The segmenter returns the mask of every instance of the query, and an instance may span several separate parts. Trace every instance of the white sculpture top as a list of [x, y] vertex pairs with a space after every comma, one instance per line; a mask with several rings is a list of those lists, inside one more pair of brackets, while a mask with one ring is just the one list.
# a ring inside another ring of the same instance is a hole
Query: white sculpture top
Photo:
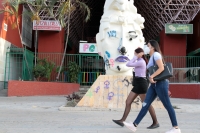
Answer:
[[137, 14], [137, 10], [135, 6], [133, 4], [133, 0], [106, 0], [104, 7], [104, 14], [103, 14], [100, 22], [100, 26], [99, 33], [97, 33], [96, 38], [98, 50], [99, 54], [104, 58], [105, 65], [106, 75], [132, 75], [132, 68], [126, 66], [127, 61], [129, 61], [134, 55], [134, 50], [139, 47], [143, 48], [145, 42], [144, 41], [142, 30], [140, 30], [144, 28], [143, 22], [144, 24], [144, 18], [140, 16], [142, 15]]

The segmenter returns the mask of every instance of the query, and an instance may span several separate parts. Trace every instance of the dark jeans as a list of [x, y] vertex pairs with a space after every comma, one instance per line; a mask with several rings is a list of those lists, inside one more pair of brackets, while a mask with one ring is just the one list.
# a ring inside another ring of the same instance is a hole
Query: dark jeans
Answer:
[[161, 101], [168, 112], [173, 128], [174, 126], [178, 126], [176, 118], [176, 115], [174, 110], [171, 104], [168, 94], [169, 84], [168, 80], [163, 80], [161, 81], [157, 81], [155, 84], [151, 84], [148, 90], [147, 91], [146, 97], [142, 105], [142, 108], [139, 113], [136, 119], [133, 123], [135, 123], [137, 126], [146, 114], [149, 108], [149, 107], [153, 101], [154, 101], [157, 96], [158, 96]]

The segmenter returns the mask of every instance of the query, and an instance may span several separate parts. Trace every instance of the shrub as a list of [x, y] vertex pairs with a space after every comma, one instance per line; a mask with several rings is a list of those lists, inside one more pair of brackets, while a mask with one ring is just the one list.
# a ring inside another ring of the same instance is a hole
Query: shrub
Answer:
[[75, 83], [79, 82], [78, 81], [78, 75], [80, 71], [80, 69], [81, 69], [79, 65], [76, 64], [76, 62], [72, 62], [70, 61], [67, 66], [70, 80], [70, 82]]
[[35, 78], [36, 78], [39, 82], [41, 78], [47, 78], [49, 82], [50, 80], [51, 74], [55, 66], [55, 63], [50, 61], [46, 61], [48, 60], [45, 58], [44, 59], [40, 59], [38, 60], [36, 65], [33, 69], [33, 73]]

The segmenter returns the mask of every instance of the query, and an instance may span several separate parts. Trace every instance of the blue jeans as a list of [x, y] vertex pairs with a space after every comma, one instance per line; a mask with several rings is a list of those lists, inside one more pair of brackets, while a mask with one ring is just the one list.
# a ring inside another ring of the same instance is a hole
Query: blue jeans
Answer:
[[168, 94], [169, 84], [168, 80], [161, 80], [163, 81], [158, 81], [154, 84], [151, 84], [147, 92], [146, 97], [142, 105], [142, 108], [139, 113], [136, 119], [133, 123], [137, 125], [138, 125], [143, 118], [146, 114], [149, 108], [149, 107], [153, 101], [154, 101], [157, 96], [158, 96], [161, 101], [168, 112], [173, 128], [174, 126], [178, 126], [176, 118], [176, 115], [174, 110], [171, 104]]

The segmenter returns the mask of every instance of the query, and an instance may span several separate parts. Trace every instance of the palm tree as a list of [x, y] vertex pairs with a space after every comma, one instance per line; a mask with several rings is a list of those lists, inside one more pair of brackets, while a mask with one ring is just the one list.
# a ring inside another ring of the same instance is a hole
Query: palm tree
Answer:
[[[60, 73], [63, 66], [64, 61], [66, 53], [67, 45], [69, 38], [69, 31], [70, 33], [69, 29], [70, 25], [71, 14], [75, 9], [76, 11], [76, 7], [73, 6], [73, 4], [77, 4], [81, 7], [80, 8], [84, 13], [84, 15], [87, 11], [87, 14], [85, 19], [86, 23], [90, 18], [90, 8], [84, 3], [78, 0], [74, 0], [72, 4], [71, 0], [68, 0], [64, 2], [58, 9], [58, 14], [60, 15], [56, 16], [57, 18], [60, 22], [62, 27], [67, 27], [67, 35], [65, 45], [65, 47], [61, 63], [59, 69], [56, 79], [56, 81], [59, 79]], [[68, 21], [67, 22], [67, 26], [65, 22], [66, 16], [67, 16]], [[52, 9], [51, 7], [50, 9]]]
[[[25, 0], [5, 0], [2, 2], [3, 8], [4, 9], [0, 9], [0, 12], [1, 14], [7, 12], [8, 14], [9, 15], [15, 18], [16, 21], [12, 24], [15, 25], [16, 25], [18, 30], [19, 35], [22, 46], [22, 50], [24, 54], [24, 46], [22, 42], [21, 29], [20, 31], [19, 22], [19, 18], [20, 16], [19, 11], [19, 7], [20, 5], [25, 3]], [[26, 54], [24, 57], [29, 73], [30, 76], [31, 74], [31, 73], [29, 69], [26, 57]]]
[[[46, 4], [45, 0], [36, 0], [32, 2], [27, 2], [28, 5], [32, 12], [32, 13], [28, 15], [31, 16], [32, 20], [40, 20], [40, 18], [39, 14], [42, 10], [46, 9], [49, 15], [54, 18], [54, 19], [59, 21], [62, 27], [63, 28], [67, 28], [67, 36], [65, 44], [65, 47], [62, 59], [56, 79], [57, 80], [59, 79], [60, 73], [61, 72], [65, 57], [67, 46], [68, 41], [69, 39], [69, 35], [70, 19], [71, 19], [70, 15], [76, 8], [73, 4], [77, 4], [81, 7], [80, 8], [84, 13], [84, 15], [86, 11], [87, 13], [85, 20], [87, 22], [90, 18], [90, 8], [84, 3], [78, 0], [74, 0], [73, 3], [71, 1], [71, 0], [64, 1], [61, 5], [57, 10], [56, 14], [55, 15], [53, 10], [54, 8], [55, 3], [56, 5], [57, 0], [51, 0], [48, 4], [48, 5]], [[66, 25], [65, 21], [66, 17], [66, 15], [68, 20], [67, 25]], [[37, 29], [35, 33], [36, 39], [38, 35], [37, 33]], [[35, 44], [35, 49], [37, 45], [38, 44]], [[31, 7], [35, 7], [35, 11], [33, 8]], [[36, 41], [37, 43], [37, 38]], [[25, 0], [27, 1], [29, 0]], [[36, 62], [36, 59], [35, 60]]]
[[[43, 10], [46, 10], [48, 12], [49, 16], [54, 17], [54, 16], [50, 7], [53, 7], [46, 4], [46, 0], [4, 0], [2, 4], [4, 8], [5, 9], [0, 9], [0, 13], [8, 12], [10, 16], [14, 16], [16, 21], [14, 24], [16, 24], [18, 29], [18, 31], [20, 38], [23, 50], [24, 50], [24, 46], [22, 42], [22, 38], [20, 29], [19, 24], [19, 16], [24, 15], [26, 15], [31, 18], [32, 22], [34, 20], [39, 21], [40, 19], [39, 13]], [[31, 11], [23, 11], [22, 14], [19, 14], [19, 6], [23, 4], [27, 4]], [[35, 34], [35, 66], [36, 64], [36, 51], [38, 39], [38, 32], [36, 29]], [[51, 0], [51, 3], [54, 3], [58, 0]], [[25, 58], [26, 63], [27, 65], [26, 55]], [[30, 70], [29, 73], [30, 75]]]
[[[90, 16], [90, 10], [88, 6], [84, 3], [78, 0], [74, 0], [73, 3], [69, 0], [64, 1], [61, 6], [57, 9], [57, 13], [55, 15], [53, 11], [53, 10], [55, 3], [56, 5], [57, 0], [53, 0], [49, 1], [48, 5], [46, 4], [46, 0], [4, 0], [3, 5], [4, 9], [0, 9], [0, 13], [8, 12], [9, 14], [10, 15], [15, 17], [16, 19], [16, 23], [22, 46], [22, 47], [24, 51], [24, 46], [22, 42], [22, 38], [20, 29], [19, 24], [19, 15], [20, 17], [19, 10], [19, 6], [22, 4], [27, 4], [29, 7], [31, 11], [32, 12], [27, 11], [22, 13], [27, 15], [33, 20], [40, 20], [40, 16], [39, 14], [42, 10], [46, 10], [48, 12], [49, 16], [53, 17], [55, 20], [59, 20], [62, 27], [62, 28], [67, 27], [67, 36], [65, 44], [65, 47], [61, 63], [59, 69], [58, 74], [56, 78], [56, 80], [58, 80], [61, 70], [62, 67], [64, 62], [69, 36], [70, 18], [70, 14], [75, 10], [76, 10], [75, 6], [72, 5], [75, 4], [75, 3], [79, 5], [80, 5], [80, 9], [83, 10], [84, 14], [86, 11], [87, 13], [85, 20], [86, 22], [89, 20]], [[37, 43], [37, 35], [38, 37], [37, 31], [35, 32], [36, 38], [35, 44], [36, 43]], [[65, 22], [66, 18], [66, 15], [68, 20], [67, 24], [67, 26]], [[28, 64], [25, 55], [25, 60], [28, 67]], [[36, 44], [35, 45], [35, 49], [36, 47], [38, 45]], [[30, 70], [28, 69], [29, 70], [29, 74], [30, 74]], [[36, 53], [36, 49], [35, 50], [35, 54]], [[36, 59], [36, 54], [35, 56]]]
[[[26, 3], [31, 11], [29, 12], [30, 11], [26, 12], [22, 12], [27, 15], [32, 19], [30, 20], [35, 21], [33, 20], [37, 21], [41, 20], [39, 13], [42, 11], [44, 11], [44, 10], [48, 12], [49, 16], [54, 18], [55, 19], [54, 15], [53, 14], [53, 10], [49, 8], [51, 7], [52, 9], [52, 6], [49, 6], [46, 4], [46, 0], [33, 0], [35, 1], [26, 0]], [[35, 33], [35, 67], [36, 65], [37, 54], [38, 38], [38, 31], [36, 28]], [[53, 4], [58, 0], [51, 0], [50, 5], [53, 3]]]

